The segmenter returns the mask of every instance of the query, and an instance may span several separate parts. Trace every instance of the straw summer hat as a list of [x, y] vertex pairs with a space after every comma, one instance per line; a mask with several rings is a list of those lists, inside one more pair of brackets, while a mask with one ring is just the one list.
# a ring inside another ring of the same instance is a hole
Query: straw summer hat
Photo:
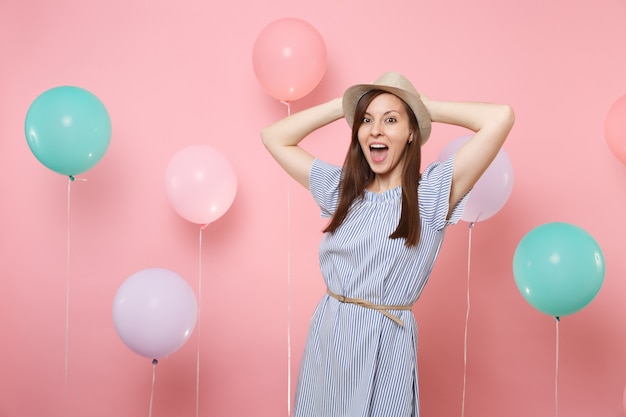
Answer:
[[372, 84], [359, 84], [348, 88], [343, 95], [342, 103], [344, 115], [346, 120], [351, 127], [353, 126], [355, 110], [358, 102], [362, 97], [366, 93], [373, 90], [382, 90], [394, 94], [406, 102], [413, 111], [418, 121], [420, 133], [421, 141], [420, 145], [423, 145], [429, 138], [431, 131], [431, 121], [430, 114], [421, 100], [420, 95], [410, 81], [400, 74], [396, 72], [386, 72]]

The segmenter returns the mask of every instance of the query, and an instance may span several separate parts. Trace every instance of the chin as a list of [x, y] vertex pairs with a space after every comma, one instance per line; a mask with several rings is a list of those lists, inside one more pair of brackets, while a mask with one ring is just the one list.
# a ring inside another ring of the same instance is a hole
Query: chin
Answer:
[[372, 165], [370, 164], [371, 171], [378, 175], [383, 175], [388, 173], [391, 171], [387, 168], [389, 167], [384, 167]]

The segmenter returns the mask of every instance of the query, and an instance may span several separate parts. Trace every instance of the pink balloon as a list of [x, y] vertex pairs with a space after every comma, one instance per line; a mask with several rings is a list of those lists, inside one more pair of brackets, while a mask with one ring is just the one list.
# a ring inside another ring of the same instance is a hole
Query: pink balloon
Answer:
[[178, 275], [168, 270], [159, 268], [150, 268], [137, 272], [125, 280], [116, 293], [113, 305], [113, 319], [115, 328], [122, 341], [133, 351], [138, 354], [151, 359], [157, 359], [166, 357], [182, 347], [192, 333], [197, 320], [197, 302], [193, 291], [186, 281]]
[[302, 20], [294, 18], [283, 18], [275, 21], [266, 26], [259, 34], [253, 49], [253, 66], [257, 79], [266, 91], [275, 98], [282, 101], [289, 102], [303, 97], [312, 91], [321, 80], [325, 71], [327, 60], [325, 43], [318, 31], [310, 24]]
[[[494, 160], [487, 169], [475, 185], [467, 201], [461, 220], [471, 223], [487, 220], [501, 210], [507, 201], [512, 191], [513, 183], [513, 171], [510, 159], [504, 150], [500, 149]], [[469, 136], [459, 138], [448, 143], [440, 153], [439, 160], [445, 160], [457, 151], [469, 138]]]
[[626, 95], [622, 95], [612, 106], [607, 113], [605, 120], [605, 137], [609, 147], [612, 152], [618, 159], [621, 163], [626, 164]]
[[191, 222], [204, 225], [211, 223], [221, 217], [230, 207], [235, 197], [237, 186], [237, 177], [231, 165], [221, 152], [209, 145], [194, 145], [179, 150], [171, 159], [166, 170], [166, 192], [171, 205], [180, 216]]

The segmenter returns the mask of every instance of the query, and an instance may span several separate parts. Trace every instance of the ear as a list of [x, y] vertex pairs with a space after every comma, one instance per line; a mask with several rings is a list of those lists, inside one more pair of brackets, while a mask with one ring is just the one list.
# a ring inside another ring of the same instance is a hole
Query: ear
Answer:
[[413, 133], [411, 133], [409, 137], [408, 143], [410, 143], [408, 144], [412, 143], [413, 139]]

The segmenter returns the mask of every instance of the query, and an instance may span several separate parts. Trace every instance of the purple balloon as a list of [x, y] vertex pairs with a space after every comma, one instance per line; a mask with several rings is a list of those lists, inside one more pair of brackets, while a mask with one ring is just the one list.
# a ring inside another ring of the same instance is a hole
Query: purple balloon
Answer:
[[[509, 158], [504, 149], [500, 149], [494, 160], [474, 186], [467, 201], [461, 220], [471, 223], [487, 220], [501, 210], [507, 201], [512, 191], [513, 183], [513, 169]], [[470, 136], [465, 136], [452, 141], [446, 145], [439, 155], [439, 160], [443, 161], [447, 159], [459, 149], [465, 142], [469, 140]]]
[[133, 351], [138, 354], [151, 359], [157, 359], [166, 357], [182, 347], [192, 334], [197, 320], [197, 302], [193, 291], [184, 279], [175, 273], [166, 269], [156, 268], [150, 268], [139, 271], [127, 278], [118, 290], [115, 296], [113, 306], [113, 319], [116, 331], [123, 342]]

